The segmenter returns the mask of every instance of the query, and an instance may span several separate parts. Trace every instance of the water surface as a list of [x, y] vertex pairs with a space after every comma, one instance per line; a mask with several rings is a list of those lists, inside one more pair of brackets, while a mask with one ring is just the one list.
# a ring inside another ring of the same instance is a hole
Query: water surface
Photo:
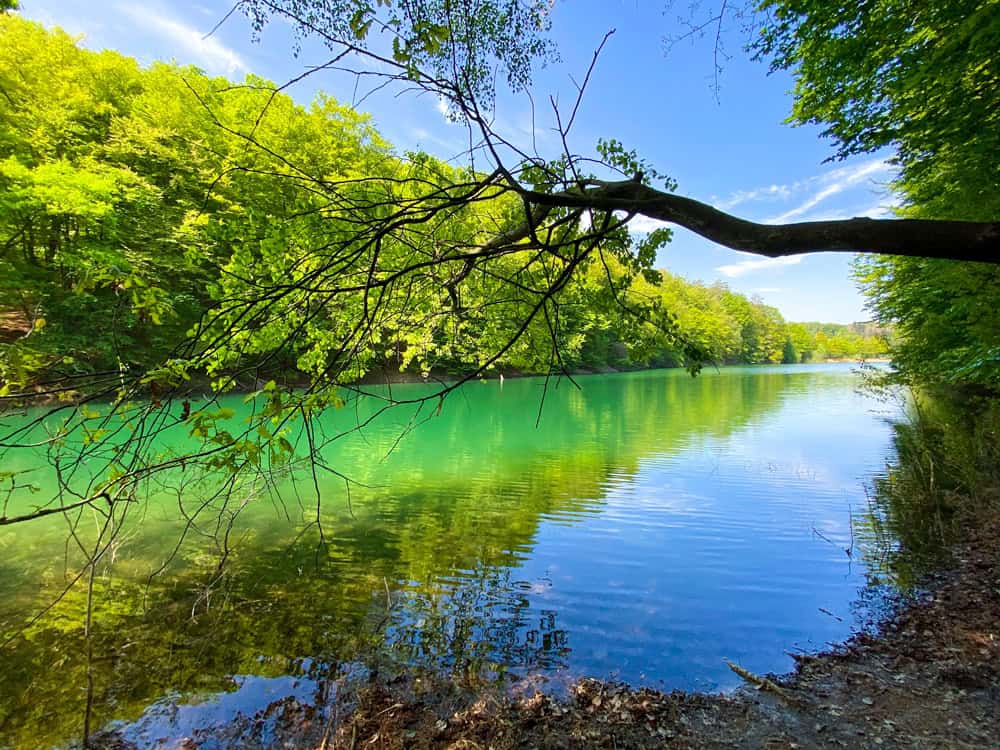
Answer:
[[[709, 370], [695, 379], [678, 370], [589, 377], [549, 385], [537, 427], [542, 379], [473, 382], [448, 398], [439, 414], [403, 435], [413, 410], [403, 406], [325, 450], [325, 462], [356, 482], [349, 493], [338, 475], [318, 473], [322, 538], [316, 524], [317, 488], [310, 475], [244, 496], [224, 510], [224, 527], [200, 521], [179, 548], [179, 508], [191, 502], [197, 488], [152, 492], [113, 551], [114, 561], [98, 578], [90, 672], [95, 683], [95, 723], [132, 722], [129, 735], [143, 744], [257, 710], [288, 694], [305, 701], [330, 693], [335, 679], [350, 670], [420, 668], [487, 677], [532, 676], [555, 690], [578, 676], [607, 677], [664, 688], [721, 690], [738, 683], [724, 658], [757, 672], [788, 670], [792, 651], [818, 649], [847, 637], [858, 618], [858, 592], [867, 577], [850, 523], [867, 506], [865, 483], [884, 466], [892, 445], [884, 406], [857, 393], [858, 377], [844, 365]], [[0, 652], [0, 747], [48, 747], [65, 744], [80, 733], [88, 668], [83, 635], [85, 587], [66, 588], [76, 569], [65, 521], [53, 517], [28, 526], [0, 528], [0, 633], [10, 641]], [[324, 415], [323, 433], [337, 433], [374, 411], [370, 398]], [[417, 396], [430, 386], [394, 386], [394, 395]], [[226, 565], [219, 567], [222, 527], [228, 528]], [[250, 408], [235, 396], [226, 403], [238, 412]]]

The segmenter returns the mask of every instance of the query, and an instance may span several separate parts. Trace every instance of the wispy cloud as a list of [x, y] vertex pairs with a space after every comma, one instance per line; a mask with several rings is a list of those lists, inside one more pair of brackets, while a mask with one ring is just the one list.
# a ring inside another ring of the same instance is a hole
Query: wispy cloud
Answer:
[[891, 218], [895, 215], [895, 209], [899, 208], [902, 204], [899, 196], [891, 195], [884, 200], [871, 205], [854, 214], [855, 216], [859, 216], [871, 218]]
[[790, 185], [781, 185], [775, 184], [750, 190], [739, 190], [733, 193], [727, 198], [723, 200], [714, 199], [715, 206], [721, 210], [727, 211], [745, 203], [768, 200], [788, 199], [794, 191], [798, 189], [799, 183]]
[[[848, 190], [863, 185], [866, 181], [877, 185], [877, 178], [882, 177], [886, 182], [893, 176], [894, 168], [886, 159], [876, 159], [834, 169], [822, 174], [784, 184], [774, 184], [748, 189], [737, 190], [724, 199], [714, 195], [711, 200], [713, 205], [721, 210], [728, 211], [745, 204], [787, 202], [805, 193], [810, 194], [796, 206], [764, 220], [765, 223], [781, 223], [795, 219], [802, 220], [811, 209], [833, 197]], [[846, 216], [843, 211], [837, 210], [837, 216]], [[891, 197], [886, 201], [891, 208], [893, 204]], [[818, 220], [809, 215], [809, 220]], [[832, 214], [829, 210], [824, 215]]]
[[632, 218], [628, 223], [629, 230], [633, 233], [640, 234], [647, 234], [657, 229], [670, 226], [668, 223], [661, 220], [654, 219], [641, 215]]
[[733, 264], [724, 265], [716, 268], [718, 272], [730, 278], [735, 278], [750, 273], [762, 270], [766, 270], [784, 266], [795, 265], [801, 263], [803, 256], [799, 255], [774, 258], [767, 258], [752, 260], [748, 260]]
[[887, 196], [886, 200], [870, 203], [862, 204], [853, 208], [829, 209], [809, 212], [805, 215], [798, 217], [802, 221], [810, 221], [815, 222], [841, 220], [860, 217], [877, 219], [882, 218], [890, 218], [894, 216], [893, 209], [900, 205], [899, 199], [894, 196]]
[[450, 124], [454, 124], [454, 121], [450, 117], [450, 102], [443, 96], [439, 95], [437, 98], [435, 107], [441, 116]]
[[142, 30], [160, 37], [178, 48], [177, 59], [182, 62], [190, 60], [212, 73], [223, 73], [230, 74], [247, 70], [247, 66], [238, 53], [225, 45], [214, 36], [206, 36], [204, 32], [168, 15], [145, 6], [129, 4], [120, 4], [117, 8]]
[[878, 175], [888, 176], [895, 169], [886, 159], [878, 159], [834, 170], [810, 181], [813, 185], [815, 191], [796, 207], [775, 216], [765, 219], [765, 223], [779, 224], [795, 219], [801, 219], [813, 208], [830, 198], [851, 188], [872, 180]]
[[444, 138], [438, 136], [424, 128], [413, 128], [408, 133], [409, 137], [409, 141], [418, 147], [422, 147], [431, 144], [435, 145], [442, 149], [451, 156], [465, 152], [468, 147], [462, 145], [460, 140]]
[[[890, 193], [883, 194], [882, 198], [873, 202], [871, 197], [856, 209], [845, 208], [837, 200], [831, 207], [824, 204], [830, 199], [853, 188], [863, 187], [868, 182], [873, 188], [893, 177], [895, 169], [886, 159], [877, 159], [831, 170], [825, 173], [787, 184], [775, 184], [731, 193], [727, 199], [712, 198], [713, 205], [721, 210], [730, 210], [742, 204], [761, 202], [789, 201], [798, 195], [801, 203], [781, 213], [764, 219], [764, 223], [775, 224], [794, 220], [805, 221], [818, 221], [844, 219], [856, 216], [883, 218], [892, 216], [892, 209], [899, 205], [898, 198]], [[778, 259], [760, 259], [722, 266], [716, 269], [727, 276], [735, 277], [762, 269], [798, 264], [802, 258], [794, 256]], [[645, 234], [670, 224], [640, 215], [629, 221], [629, 230], [634, 234]], [[852, 199], [857, 202], [857, 194], [852, 194]]]

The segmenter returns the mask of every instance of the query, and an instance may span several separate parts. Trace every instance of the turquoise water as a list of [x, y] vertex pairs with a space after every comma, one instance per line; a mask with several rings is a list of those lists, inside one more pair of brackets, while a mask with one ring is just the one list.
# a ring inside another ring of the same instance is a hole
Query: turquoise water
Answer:
[[[818, 649], [847, 637], [863, 615], [858, 595], [867, 574], [851, 519], [867, 510], [865, 485], [890, 457], [892, 410], [858, 393], [858, 376], [847, 365], [726, 368], [692, 378], [679, 370], [581, 377], [579, 390], [568, 382], [550, 383], [539, 419], [542, 379], [471, 382], [412, 429], [413, 407], [399, 407], [324, 449], [324, 462], [353, 481], [349, 495], [343, 476], [320, 472], [260, 485], [187, 523], [202, 486], [160, 486], [142, 498], [97, 580], [92, 643], [95, 725], [128, 721], [134, 740], [180, 736], [291, 694], [307, 702], [347, 669], [424, 669], [488, 678], [527, 677], [556, 691], [582, 675], [670, 689], [725, 690], [738, 682], [724, 658], [757, 672], [784, 671], [793, 666], [788, 652]], [[0, 529], [0, 631], [8, 642], [0, 652], [0, 747], [52, 747], [79, 735], [86, 694], [85, 590], [73, 585], [52, 610], [38, 614], [66, 589], [77, 569], [65, 519], [59, 517]], [[337, 435], [375, 411], [374, 399], [361, 396], [321, 417], [317, 434]], [[418, 397], [432, 386], [393, 386], [395, 398]], [[4, 468], [28, 469], [32, 459], [9, 454]], [[39, 464], [35, 480], [43, 496], [52, 472]], [[240, 415], [251, 407], [235, 396], [224, 403]], [[183, 448], [184, 434], [176, 431], [161, 438]]]

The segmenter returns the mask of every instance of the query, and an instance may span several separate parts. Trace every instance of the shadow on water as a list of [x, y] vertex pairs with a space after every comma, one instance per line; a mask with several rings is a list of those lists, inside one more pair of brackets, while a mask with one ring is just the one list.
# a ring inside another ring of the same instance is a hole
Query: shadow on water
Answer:
[[[547, 394], [541, 425], [535, 428], [541, 382], [533, 379], [469, 385], [448, 402], [442, 414], [396, 442], [410, 415], [397, 412], [332, 447], [326, 459], [360, 483], [347, 499], [340, 479], [323, 479], [318, 531], [312, 478], [288, 479], [244, 505], [233, 523], [232, 547], [221, 570], [218, 538], [207, 527], [189, 535], [175, 555], [180, 507], [198, 502], [193, 489], [152, 493], [97, 578], [92, 638], [96, 725], [146, 716], [135, 731], [219, 721], [239, 710], [249, 714], [285, 695], [322, 695], [349, 668], [422, 668], [494, 679], [508, 675], [599, 671], [618, 657], [598, 654], [609, 637], [594, 622], [633, 636], [658, 679], [669, 679], [670, 657], [689, 650], [694, 660], [677, 671], [680, 686], [702, 685], [682, 676], [717, 656], [697, 653], [697, 642], [721, 628], [732, 641], [771, 625], [760, 619], [783, 601], [812, 610], [813, 590], [857, 590], [839, 571], [840, 557], [807, 533], [809, 525], [829, 516], [827, 535], [850, 533], [835, 524], [846, 488], [884, 458], [887, 441], [869, 413], [844, 421], [843, 411], [860, 408], [846, 369], [771, 368], [710, 373], [695, 380], [675, 371], [586, 378], [580, 391], [565, 384]], [[42, 618], [32, 618], [59, 595], [79, 564], [66, 540], [66, 525], [55, 518], [22, 530], [0, 530], [0, 635], [5, 641], [0, 672], [0, 747], [51, 747], [81, 732], [87, 664], [83, 625], [87, 599], [84, 586], [71, 587]], [[842, 628], [821, 618], [791, 629], [777, 627], [776, 639], [841, 637]], [[373, 406], [362, 400], [328, 416], [324, 429], [334, 433]], [[744, 614], [733, 607], [734, 592], [757, 589], [758, 609]], [[814, 456], [845, 450], [850, 440], [869, 464], [838, 456], [821, 466]], [[738, 567], [773, 580], [755, 584], [729, 578]], [[758, 535], [778, 558], [747, 550]], [[803, 491], [816, 496], [814, 508], [801, 509]], [[801, 533], [778, 528], [793, 515]], [[670, 575], [683, 557], [691, 567]], [[772, 524], [777, 531], [760, 532], [755, 523]], [[706, 583], [691, 582], [702, 570]]]

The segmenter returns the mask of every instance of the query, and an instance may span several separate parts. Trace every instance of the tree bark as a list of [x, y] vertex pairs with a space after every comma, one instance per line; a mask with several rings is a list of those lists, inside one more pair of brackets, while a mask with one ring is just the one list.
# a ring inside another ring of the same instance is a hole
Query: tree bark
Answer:
[[[820, 251], [877, 253], [896, 255], [1000, 263], [1000, 222], [974, 222], [916, 219], [878, 219], [862, 218], [782, 224], [760, 224], [742, 219], [690, 198], [660, 191], [633, 180], [597, 183], [581, 190], [552, 193], [525, 191], [521, 194], [530, 203], [539, 207], [557, 207], [629, 212], [681, 226], [726, 247], [772, 258]], [[532, 228], [526, 223], [517, 230], [505, 233], [505, 239], [528, 236]]]

